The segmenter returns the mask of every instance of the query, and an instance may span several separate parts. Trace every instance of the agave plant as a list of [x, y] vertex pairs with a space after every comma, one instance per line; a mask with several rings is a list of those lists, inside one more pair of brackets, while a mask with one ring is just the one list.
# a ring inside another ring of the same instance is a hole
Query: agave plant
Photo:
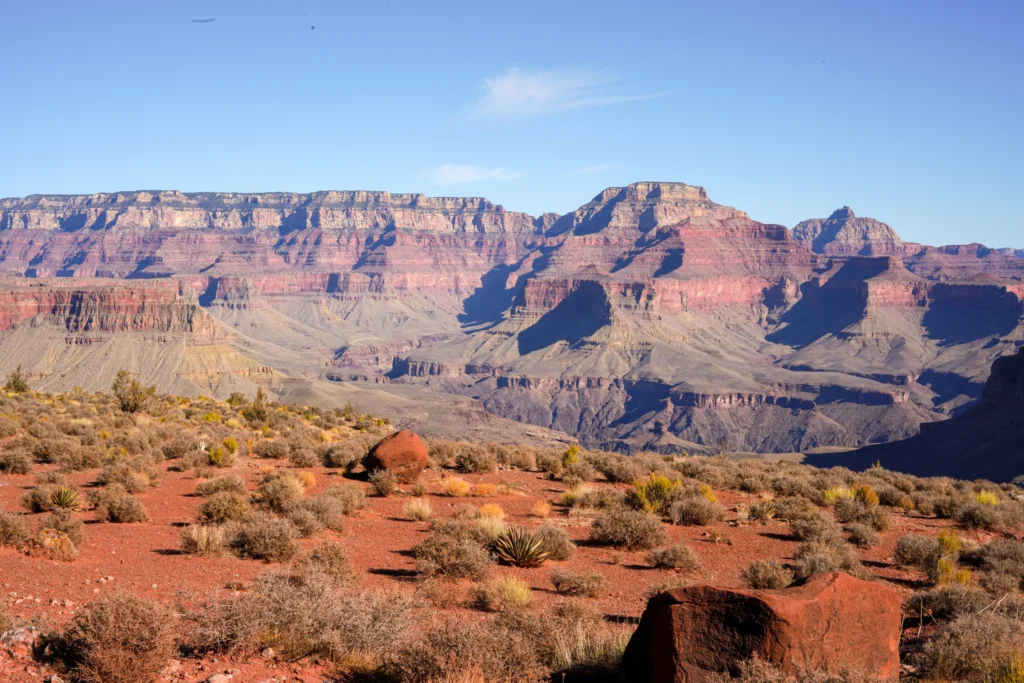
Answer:
[[80, 501], [78, 492], [75, 487], [68, 485], [62, 485], [55, 489], [51, 495], [49, 501], [51, 509], [72, 511], [77, 510], [80, 506]]
[[548, 558], [549, 554], [545, 548], [542, 540], [536, 537], [527, 529], [520, 527], [510, 527], [501, 534], [495, 543], [495, 551], [499, 559], [518, 567], [527, 568], [537, 567], [543, 564]]

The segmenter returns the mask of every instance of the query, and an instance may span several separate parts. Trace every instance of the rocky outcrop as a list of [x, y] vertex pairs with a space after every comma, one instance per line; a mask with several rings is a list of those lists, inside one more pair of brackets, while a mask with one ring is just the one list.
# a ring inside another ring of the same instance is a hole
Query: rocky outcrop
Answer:
[[364, 460], [364, 465], [368, 473], [378, 470], [393, 472], [401, 483], [409, 484], [416, 483], [427, 464], [428, 454], [426, 447], [420, 438], [413, 431], [403, 430], [386, 437], [371, 448]]
[[898, 680], [900, 662], [898, 648], [903, 623], [899, 595], [889, 587], [838, 573], [815, 575], [801, 585], [774, 591], [737, 590], [704, 586], [692, 586], [661, 593], [650, 600], [623, 656], [623, 666], [627, 679], [634, 683], [696, 683], [719, 680], [719, 674], [735, 673], [739, 663], [756, 657], [790, 674], [800, 671], [829, 672], [857, 672], [885, 680]]
[[793, 230], [794, 238], [805, 243], [816, 253], [831, 256], [881, 256], [894, 255], [899, 256], [916, 250], [919, 245], [905, 243], [889, 225], [871, 218], [857, 217], [849, 206], [834, 211], [827, 219], [812, 219], [801, 222]]

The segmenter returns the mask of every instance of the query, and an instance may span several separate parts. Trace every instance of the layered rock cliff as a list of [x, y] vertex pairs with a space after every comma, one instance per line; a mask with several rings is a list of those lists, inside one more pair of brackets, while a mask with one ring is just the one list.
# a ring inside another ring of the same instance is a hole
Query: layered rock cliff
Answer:
[[[141, 192], [0, 200], [0, 272], [8, 277], [0, 297], [0, 370], [17, 359], [50, 386], [69, 381], [102, 389], [116, 363], [134, 363], [179, 393], [251, 391], [259, 384], [313, 401], [364, 388], [391, 397], [374, 410], [400, 418], [420, 412], [424, 396], [474, 399], [494, 414], [577, 435], [589, 445], [616, 449], [711, 450], [724, 440], [737, 450], [768, 451], [880, 442], [913, 435], [921, 424], [955, 414], [980, 395], [989, 364], [1024, 339], [1024, 260], [1011, 250], [990, 250], [978, 245], [934, 248], [902, 241], [891, 227], [845, 208], [788, 230], [711, 201], [703, 187], [649, 182], [608, 189], [574, 212], [537, 218], [474, 199], [377, 192], [257, 193]], [[50, 340], [33, 349], [30, 335]]]

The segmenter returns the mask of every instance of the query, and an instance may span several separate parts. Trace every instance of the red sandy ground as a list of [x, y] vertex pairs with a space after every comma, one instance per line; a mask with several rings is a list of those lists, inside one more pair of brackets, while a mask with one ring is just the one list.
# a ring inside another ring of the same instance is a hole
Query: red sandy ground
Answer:
[[[205, 558], [179, 553], [180, 527], [194, 521], [194, 510], [204, 499], [190, 495], [197, 483], [193, 474], [170, 471], [166, 462], [157, 486], [140, 495], [152, 519], [144, 524], [95, 524], [89, 512], [79, 514], [86, 521], [80, 557], [70, 564], [29, 557], [12, 548], [0, 548], [0, 595], [15, 617], [60, 625], [80, 607], [103, 592], [122, 590], [171, 603], [184, 595], [205, 596], [217, 591], [229, 591], [231, 583], [246, 583], [273, 565], [233, 557]], [[554, 504], [548, 522], [563, 526], [580, 546], [568, 562], [548, 562], [544, 567], [530, 570], [496, 566], [491, 575], [512, 574], [528, 582], [534, 590], [534, 609], [542, 609], [561, 598], [554, 593], [548, 574], [558, 565], [605, 575], [605, 593], [592, 602], [610, 618], [631, 625], [644, 609], [647, 588], [677, 578], [672, 571], [649, 569], [643, 552], [627, 552], [587, 545], [588, 519], [570, 519], [557, 501], [565, 486], [536, 473], [509, 471], [483, 475], [459, 475], [471, 482], [505, 483], [515, 488], [518, 494], [480, 498], [452, 498], [441, 495], [444, 473], [429, 470], [425, 475], [435, 519], [449, 516], [467, 504], [500, 503], [509, 523], [536, 526], [543, 521], [529, 514], [537, 500], [546, 500]], [[300, 543], [307, 548], [328, 537], [340, 542], [347, 550], [361, 586], [415, 592], [414, 561], [407, 551], [428, 534], [428, 523], [407, 521], [402, 511], [410, 496], [396, 495], [389, 498], [368, 498], [367, 506], [348, 519], [344, 534], [324, 533]], [[689, 580], [725, 586], [740, 586], [739, 572], [756, 558], [790, 558], [798, 543], [788, 537], [788, 523], [733, 525], [735, 506], [751, 497], [722, 491], [718, 500], [729, 512], [726, 522], [708, 527], [666, 527], [671, 542], [686, 542], [698, 556], [702, 568]], [[239, 661], [225, 658], [174, 662], [162, 677], [169, 681], [202, 681], [214, 673], [233, 672], [232, 683], [271, 681], [323, 681], [331, 667], [312, 662], [294, 664], [255, 657]], [[892, 513], [892, 526], [879, 545], [860, 553], [869, 571], [907, 594], [915, 588], [918, 577], [890, 565], [890, 557], [898, 537], [913, 530], [936, 535], [949, 522]], [[0, 648], [0, 681], [39, 681], [49, 672], [24, 654]], [[0, 509], [21, 510], [19, 499], [34, 483], [33, 475], [0, 477]], [[317, 467], [313, 494], [344, 479], [338, 472]], [[234, 471], [242, 475], [253, 489], [263, 461], [244, 460]], [[90, 486], [95, 472], [71, 475], [70, 479], [84, 489]], [[468, 618], [482, 618], [481, 614], [460, 606], [449, 608]], [[467, 596], [471, 582], [454, 583], [453, 594]], [[438, 612], [437, 608], [427, 605], [420, 609]]]

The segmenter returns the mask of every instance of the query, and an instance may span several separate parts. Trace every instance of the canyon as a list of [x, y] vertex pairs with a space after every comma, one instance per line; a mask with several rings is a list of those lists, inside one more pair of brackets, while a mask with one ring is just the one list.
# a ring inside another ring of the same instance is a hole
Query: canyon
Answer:
[[993, 362], [1024, 345], [1024, 253], [972, 244], [934, 247], [903, 241], [892, 227], [843, 207], [826, 218], [805, 220], [792, 228], [755, 221], [742, 211], [713, 202], [702, 187], [653, 182], [606, 189], [573, 213], [533, 217], [478, 198], [448, 198], [380, 192], [238, 193], [135, 192], [0, 199], [0, 372], [21, 365], [39, 390], [105, 389], [122, 366], [169, 393], [220, 397], [263, 388], [284, 401], [325, 405], [348, 402], [424, 433], [487, 440], [558, 442], [577, 439], [588, 447], [629, 452], [803, 452], [853, 448], [913, 437], [926, 424], [961, 414], [980, 399]]

